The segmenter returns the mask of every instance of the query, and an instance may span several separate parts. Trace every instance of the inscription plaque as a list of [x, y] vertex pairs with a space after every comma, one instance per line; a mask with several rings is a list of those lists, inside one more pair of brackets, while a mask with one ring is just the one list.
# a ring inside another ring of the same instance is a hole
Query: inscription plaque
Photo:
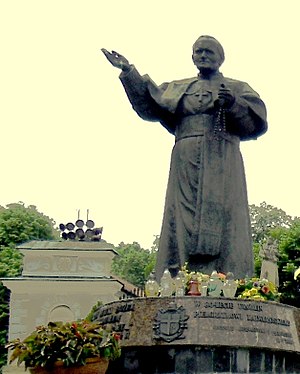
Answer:
[[[299, 340], [292, 310], [284, 307], [280, 304], [263, 302], [253, 302], [249, 300], [241, 300], [223, 301], [219, 299], [215, 300], [198, 300], [194, 302], [195, 306], [193, 317], [199, 319], [201, 327], [199, 330], [202, 339], [209, 343], [213, 341], [217, 344], [222, 344], [221, 341], [226, 336], [226, 344], [235, 346], [237, 342], [245, 346], [253, 346], [264, 347], [288, 350], [299, 350]], [[209, 335], [209, 340], [205, 337]]]
[[[149, 346], [157, 344], [157, 339], [160, 339], [159, 344], [164, 345], [170, 344], [175, 345], [187, 344], [192, 345], [212, 346], [251, 347], [272, 349], [296, 352], [300, 352], [299, 331], [300, 310], [280, 303], [237, 299], [204, 297], [185, 297], [161, 297], [129, 299], [106, 304], [97, 310], [93, 318], [110, 327], [121, 334], [121, 345], [126, 346]], [[176, 302], [176, 307], [170, 307], [170, 302]], [[184, 330], [184, 339], [178, 339], [182, 334]]]

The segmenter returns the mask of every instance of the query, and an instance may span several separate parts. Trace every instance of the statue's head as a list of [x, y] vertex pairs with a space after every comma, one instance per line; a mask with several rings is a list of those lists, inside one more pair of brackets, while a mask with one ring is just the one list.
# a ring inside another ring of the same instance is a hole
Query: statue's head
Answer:
[[224, 61], [225, 57], [223, 47], [213, 36], [204, 35], [199, 37], [196, 41], [193, 46], [193, 53], [192, 58], [194, 63], [201, 72], [208, 72], [217, 71]]

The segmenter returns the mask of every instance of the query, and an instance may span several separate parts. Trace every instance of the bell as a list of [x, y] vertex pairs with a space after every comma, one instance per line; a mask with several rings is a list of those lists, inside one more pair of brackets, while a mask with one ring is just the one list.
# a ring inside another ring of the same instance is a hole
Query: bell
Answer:
[[194, 279], [193, 277], [189, 283], [189, 288], [188, 295], [193, 296], [200, 296], [201, 294], [201, 292], [199, 290], [199, 282], [197, 278], [195, 277]]

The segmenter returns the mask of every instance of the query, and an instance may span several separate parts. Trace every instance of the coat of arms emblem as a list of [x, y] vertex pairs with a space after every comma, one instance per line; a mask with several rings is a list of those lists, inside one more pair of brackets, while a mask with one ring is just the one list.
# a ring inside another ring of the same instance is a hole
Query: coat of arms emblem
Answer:
[[157, 313], [153, 327], [154, 331], [154, 339], [161, 339], [169, 342], [173, 341], [177, 339], [182, 339], [186, 337], [183, 336], [183, 332], [187, 327], [187, 321], [189, 317], [185, 313], [185, 309], [181, 306], [177, 307], [175, 303], [171, 303], [168, 309], [160, 309]]

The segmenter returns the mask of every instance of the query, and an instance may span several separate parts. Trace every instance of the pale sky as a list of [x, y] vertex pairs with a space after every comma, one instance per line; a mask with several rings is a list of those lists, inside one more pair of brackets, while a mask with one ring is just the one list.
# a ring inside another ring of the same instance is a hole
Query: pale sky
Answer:
[[132, 110], [118, 77], [119, 71], [111, 66], [100, 51], [102, 47], [124, 54], [143, 74], [148, 73], [156, 83], [195, 76], [197, 72], [191, 60], [192, 45], [199, 35], [208, 34], [217, 38], [224, 47], [226, 59], [221, 69], [225, 76], [248, 82], [260, 95], [266, 104], [268, 112], [269, 131], [256, 141], [244, 142], [241, 147], [246, 169], [249, 203], [258, 204], [263, 201], [282, 209], [292, 216], [300, 216], [299, 185], [299, 153], [300, 131], [299, 109], [300, 65], [299, 41], [300, 29], [299, 16], [300, 2], [296, 0], [209, 1], [197, 0], [184, 1], [164, 0], [141, 1], [65, 0], [0, 0], [0, 23], [1, 45], [0, 74], [1, 174], [0, 205], [21, 201], [28, 205], [36, 205], [38, 210], [54, 219], [58, 224], [76, 220], [80, 209], [80, 218], [86, 220], [86, 210], [98, 226], [104, 226], [103, 239], [114, 244], [137, 241], [145, 248], [150, 248], [155, 235], [160, 233], [171, 151], [175, 139], [159, 123], [145, 122]]

